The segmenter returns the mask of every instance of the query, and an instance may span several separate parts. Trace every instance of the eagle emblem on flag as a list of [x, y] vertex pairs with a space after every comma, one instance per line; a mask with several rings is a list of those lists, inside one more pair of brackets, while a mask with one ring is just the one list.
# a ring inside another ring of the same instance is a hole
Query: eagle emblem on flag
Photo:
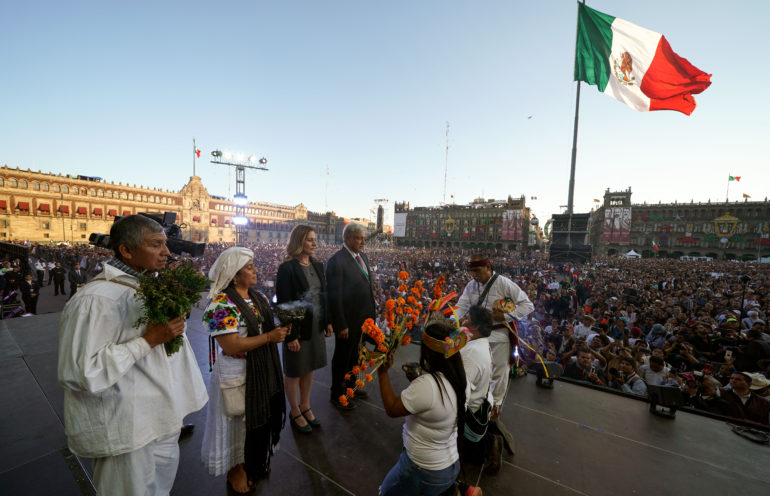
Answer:
[[619, 59], [615, 58], [613, 61], [613, 71], [618, 82], [626, 86], [631, 86], [635, 85], [635, 79], [631, 74], [633, 67], [631, 56], [627, 50], [621, 54]]

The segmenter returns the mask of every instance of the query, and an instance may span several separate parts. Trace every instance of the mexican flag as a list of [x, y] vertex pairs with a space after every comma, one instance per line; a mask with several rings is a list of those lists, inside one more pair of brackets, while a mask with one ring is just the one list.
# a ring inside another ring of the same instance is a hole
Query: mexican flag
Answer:
[[653, 249], [657, 252], [658, 250], [659, 252], [659, 247], [655, 241], [653, 239], [652, 244]]
[[675, 53], [664, 36], [626, 21], [600, 12], [579, 3], [576, 54], [574, 72], [574, 80], [597, 86], [600, 91], [639, 111], [674, 110], [690, 115], [697, 105], [692, 94], [700, 93], [710, 86], [711, 75], [700, 70]]

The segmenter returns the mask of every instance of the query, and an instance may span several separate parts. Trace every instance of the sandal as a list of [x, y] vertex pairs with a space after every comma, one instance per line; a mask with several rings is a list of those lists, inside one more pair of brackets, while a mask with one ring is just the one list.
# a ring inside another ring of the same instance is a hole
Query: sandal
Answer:
[[305, 419], [309, 426], [317, 428], [321, 426], [320, 422], [317, 418], [309, 419], [305, 414], [311, 410], [311, 408], [308, 408], [300, 413]]
[[296, 416], [290, 418], [290, 424], [299, 432], [304, 434], [308, 434], [312, 433], [312, 427], [310, 423], [304, 426], [297, 425], [296, 419], [300, 418], [305, 416], [301, 413]]

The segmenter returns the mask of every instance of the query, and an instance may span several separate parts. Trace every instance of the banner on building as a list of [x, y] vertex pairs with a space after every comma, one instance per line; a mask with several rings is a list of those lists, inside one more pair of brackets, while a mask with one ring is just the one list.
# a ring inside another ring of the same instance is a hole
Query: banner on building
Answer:
[[394, 237], [406, 237], [406, 224], [408, 213], [394, 213], [394, 225], [393, 229]]
[[625, 207], [610, 207], [605, 209], [605, 216], [602, 234], [602, 242], [607, 243], [630, 244], [631, 219], [632, 219], [631, 208]]
[[523, 228], [522, 224], [523, 220], [520, 210], [507, 210], [503, 212], [502, 221], [502, 226], [501, 239], [509, 241], [521, 241], [523, 234]]

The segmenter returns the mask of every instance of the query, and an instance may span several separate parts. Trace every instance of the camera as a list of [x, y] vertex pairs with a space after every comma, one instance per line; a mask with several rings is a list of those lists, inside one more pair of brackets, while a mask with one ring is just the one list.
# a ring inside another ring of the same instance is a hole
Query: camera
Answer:
[[[193, 257], [198, 257], [203, 255], [205, 250], [206, 244], [204, 243], [188, 241], [183, 239], [181, 233], [182, 229], [179, 225], [175, 224], [176, 217], [176, 213], [172, 212], [165, 212], [164, 214], [144, 213], [137, 214], [152, 219], [162, 226], [167, 239], [166, 243], [169, 251], [178, 255], [184, 253], [190, 254]], [[110, 237], [108, 234], [96, 233], [91, 233], [89, 237], [89, 244], [108, 249], [110, 248]], [[116, 216], [115, 221], [119, 220], [123, 216]]]

